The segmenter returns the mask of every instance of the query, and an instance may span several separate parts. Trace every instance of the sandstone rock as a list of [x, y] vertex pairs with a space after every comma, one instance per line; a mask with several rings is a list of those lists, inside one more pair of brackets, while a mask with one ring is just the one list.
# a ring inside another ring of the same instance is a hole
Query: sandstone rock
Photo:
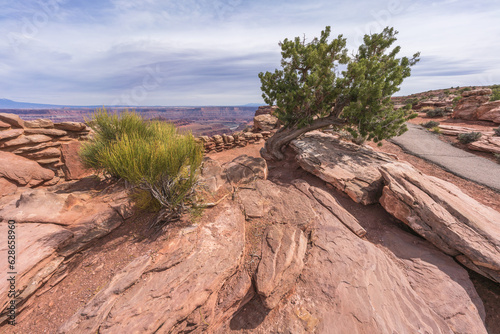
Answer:
[[457, 126], [448, 125], [440, 124], [439, 126], [441, 134], [448, 135], [457, 136], [458, 134], [472, 132], [477, 131], [476, 129], [472, 128]]
[[[399, 163], [380, 167], [386, 183], [380, 202], [387, 211], [410, 226], [412, 229], [449, 255], [454, 256], [463, 255], [469, 261], [461, 261], [465, 265], [496, 282], [500, 282], [500, 213], [479, 203], [465, 194], [457, 187], [445, 181], [422, 174], [406, 164]], [[468, 265], [470, 261], [474, 266]]]
[[5, 140], [14, 138], [18, 137], [24, 133], [24, 130], [22, 129], [10, 129], [12, 130], [8, 130], [0, 131], [0, 140]]
[[[60, 159], [58, 158], [47, 158], [49, 159], [44, 159], [36, 160], [37, 163], [41, 165], [45, 165], [56, 164], [60, 163]], [[57, 176], [59, 176], [58, 174]]]
[[81, 143], [77, 141], [70, 141], [72, 142], [62, 144], [61, 147], [62, 160], [64, 163], [63, 171], [64, 171], [66, 180], [75, 180], [80, 179], [91, 174], [91, 171], [85, 168], [80, 158], [79, 154]]
[[475, 117], [480, 120], [491, 121], [496, 123], [500, 123], [500, 100], [496, 100], [498, 101], [487, 102], [480, 106], [475, 112]]
[[51, 136], [56, 137], [64, 136], [68, 134], [66, 131], [62, 130], [55, 129], [41, 128], [28, 128], [24, 130], [26, 134], [43, 135]]
[[35, 186], [52, 179], [55, 175], [53, 171], [41, 167], [38, 163], [12, 153], [0, 151], [0, 176], [15, 182], [20, 185]]
[[18, 187], [12, 182], [2, 177], [0, 177], [0, 198], [4, 196], [14, 194]]
[[143, 264], [150, 259], [146, 257], [133, 263], [130, 277], [126, 272], [115, 279], [59, 329], [58, 333], [88, 333], [97, 328], [103, 333], [161, 333], [189, 331], [185, 328], [192, 328], [205, 331], [214, 318], [215, 303], [208, 302], [217, 300], [217, 295], [226, 281], [235, 273], [244, 250], [244, 218], [235, 204], [222, 204], [222, 210], [201, 226], [197, 227], [190, 233], [181, 234], [168, 242], [154, 262], [147, 266]]
[[13, 151], [12, 152], [12, 153], [17, 154], [21, 154], [33, 152], [41, 150], [47, 148], [52, 147], [56, 147], [62, 145], [58, 142], [44, 142], [46, 143], [36, 144], [32, 146], [21, 147]]
[[303, 268], [304, 264], [303, 260], [305, 255], [307, 244], [307, 240], [302, 231], [296, 227], [284, 225], [274, 225], [265, 232], [265, 236], [262, 247], [262, 259], [259, 264], [258, 270], [256, 276], [256, 289], [262, 300], [265, 307], [269, 309], [275, 308], [286, 293], [290, 291], [294, 285]]
[[224, 142], [222, 136], [218, 135], [214, 135], [212, 138], [215, 143], [218, 144], [223, 144]]
[[2, 121], [0, 121], [0, 129], [7, 129], [11, 128], [11, 125]]
[[55, 123], [54, 126], [57, 129], [68, 131], [83, 131], [85, 130], [89, 131], [90, 130], [84, 123], [76, 122], [58, 122], [60, 123]]
[[258, 130], [265, 131], [269, 131], [277, 127], [278, 125], [278, 118], [269, 114], [263, 114], [254, 117], [254, 127]]
[[481, 138], [481, 140], [477, 141], [467, 144], [467, 147], [470, 149], [479, 151], [495, 153], [500, 154], [500, 137], [487, 137], [485, 138]]
[[17, 128], [23, 128], [24, 126], [24, 122], [18, 115], [6, 113], [0, 113], [0, 121], [11, 125], [12, 127]]
[[257, 158], [246, 155], [243, 155], [236, 158], [231, 162], [224, 166], [225, 172], [225, 176], [230, 183], [236, 185], [244, 184], [249, 183], [257, 179], [266, 179], [268, 173], [266, 160], [262, 158]]
[[28, 128], [52, 128], [54, 127], [54, 123], [51, 120], [47, 119], [36, 119], [38, 120], [26, 121], [24, 122], [24, 126]]
[[383, 185], [382, 176], [378, 169], [381, 166], [393, 163], [394, 160], [388, 155], [376, 152], [369, 148], [337, 140], [333, 135], [322, 133], [317, 130], [305, 135], [302, 139], [292, 141], [291, 146], [297, 154], [296, 159], [302, 168], [336, 187], [338, 189], [346, 193], [355, 201], [366, 205], [367, 204], [377, 203], [382, 191]]
[[270, 114], [272, 115], [277, 108], [277, 106], [259, 106], [256, 112], [255, 111], [255, 116], [263, 115], [266, 114]]
[[61, 150], [58, 148], [54, 147], [50, 147], [40, 151], [28, 153], [25, 153], [24, 156], [30, 159], [36, 160], [40, 160], [54, 158], [58, 158], [61, 154]]
[[0, 148], [4, 148], [9, 147], [24, 145], [30, 145], [34, 144], [47, 142], [52, 141], [52, 138], [48, 136], [44, 135], [34, 135], [24, 136], [24, 135], [14, 139], [11, 139], [0, 144]]
[[478, 108], [485, 103], [489, 101], [489, 96], [485, 95], [467, 94], [465, 93], [472, 93], [476, 91], [472, 91], [470, 92], [464, 92], [464, 96], [458, 103], [452, 114], [452, 118], [456, 118], [460, 119], [469, 120], [475, 119], [475, 114]]
[[199, 181], [206, 191], [213, 193], [217, 192], [221, 186], [225, 183], [225, 179], [223, 179], [222, 174], [222, 168], [219, 162], [210, 158], [206, 157], [203, 162], [202, 168], [201, 169], [201, 173]]
[[478, 96], [490, 95], [492, 94], [492, 90], [488, 88], [484, 88], [482, 89], [477, 89], [469, 91], [464, 91], [462, 94], [463, 97]]

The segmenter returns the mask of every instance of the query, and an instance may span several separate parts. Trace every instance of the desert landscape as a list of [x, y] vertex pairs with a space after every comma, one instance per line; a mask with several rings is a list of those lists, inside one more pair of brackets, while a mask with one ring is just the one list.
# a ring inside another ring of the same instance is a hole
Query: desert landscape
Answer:
[[[254, 108], [252, 125], [243, 130], [196, 137], [205, 150], [197, 194], [208, 205], [199, 213], [190, 213], [156, 231], [146, 228], [155, 214], [136, 208], [124, 181], [94, 176], [92, 171], [84, 168], [77, 153], [81, 144], [93, 137], [93, 129], [81, 122], [23, 118], [24, 114], [0, 113], [0, 233], [6, 234], [14, 220], [17, 239], [16, 326], [9, 326], [8, 263], [4, 261], [0, 289], [2, 312], [0, 332], [11, 333], [327, 333], [365, 332], [376, 333], [497, 333], [500, 326], [500, 191], [496, 186], [500, 169], [497, 159], [500, 108], [490, 100], [496, 87], [429, 92], [395, 99], [397, 105], [411, 103], [418, 116], [409, 121], [439, 141], [481, 158], [490, 169], [491, 184], [477, 183], [451, 169], [446, 170], [428, 156], [418, 157], [396, 137], [379, 146], [373, 143], [356, 144], [347, 133], [328, 128], [311, 132], [291, 142], [282, 161], [264, 160], [259, 150], [281, 127], [272, 106]], [[481, 132], [477, 140], [464, 145], [456, 136], [470, 132]], [[432, 120], [440, 123], [428, 129], [420, 125]], [[2, 243], [1, 253], [7, 258], [8, 248]]]

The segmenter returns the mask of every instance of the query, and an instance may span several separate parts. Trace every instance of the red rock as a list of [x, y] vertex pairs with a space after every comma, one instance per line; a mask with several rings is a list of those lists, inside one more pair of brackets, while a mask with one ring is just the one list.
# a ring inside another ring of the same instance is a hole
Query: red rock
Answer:
[[0, 151], [0, 176], [4, 177], [21, 185], [36, 186], [44, 182], [52, 179], [55, 175], [53, 171], [41, 167], [38, 163], [23, 157], [7, 152]]
[[475, 114], [476, 118], [480, 120], [491, 121], [496, 123], [500, 123], [500, 100], [489, 102], [488, 102], [482, 105], [476, 110]]
[[12, 153], [17, 154], [22, 154], [41, 150], [50, 147], [56, 147], [62, 145], [58, 142], [44, 142], [46, 143], [36, 144], [32, 146], [21, 147], [13, 151], [12, 152]]
[[64, 136], [68, 134], [66, 131], [62, 130], [55, 129], [35, 128], [29, 128], [25, 129], [25, 134], [45, 135], [57, 137]]
[[77, 141], [70, 141], [72, 142], [65, 143], [61, 145], [62, 160], [64, 164], [64, 171], [66, 180], [76, 180], [91, 174], [90, 170], [85, 168], [80, 158], [79, 154], [81, 143]]
[[85, 130], [90, 131], [90, 127], [89, 129], [84, 123], [76, 122], [62, 122], [54, 124], [54, 127], [57, 129], [69, 131], [83, 131]]
[[296, 227], [287, 225], [274, 225], [266, 230], [262, 243], [262, 257], [256, 275], [256, 289], [262, 300], [264, 306], [269, 309], [275, 308], [281, 300], [293, 287], [304, 266], [304, 260], [307, 244], [307, 240], [302, 231]]
[[488, 88], [484, 88], [482, 89], [477, 89], [468, 91], [464, 91], [462, 94], [463, 97], [478, 96], [490, 95], [492, 94], [492, 90]]
[[456, 107], [453, 112], [452, 117], [460, 119], [469, 120], [475, 119], [475, 115], [476, 111], [480, 106], [489, 101], [489, 96], [485, 95], [472, 95], [468, 97], [463, 97], [458, 103]]
[[10, 124], [12, 127], [17, 128], [23, 128], [24, 126], [24, 122], [18, 115], [6, 113], [0, 113], [0, 121]]
[[61, 153], [60, 149], [55, 147], [50, 147], [40, 151], [28, 153], [25, 153], [24, 156], [30, 159], [37, 160], [41, 160], [60, 157]]
[[38, 120], [26, 121], [24, 123], [25, 127], [28, 128], [52, 128], [54, 127], [54, 123], [51, 120], [47, 119], [36, 119]]
[[12, 182], [2, 177], [0, 177], [0, 197], [1, 197], [13, 194], [17, 189], [18, 187]]
[[278, 118], [269, 114], [261, 114], [263, 115], [255, 116], [254, 119], [254, 127], [258, 130], [265, 131], [269, 131], [277, 127], [278, 125]]
[[0, 131], [0, 140], [5, 140], [14, 138], [18, 137], [24, 133], [24, 130], [22, 129], [10, 129], [12, 130], [8, 130]]
[[246, 155], [243, 155], [236, 158], [231, 162], [224, 166], [225, 170], [225, 176], [230, 183], [237, 185], [249, 183], [257, 179], [267, 179], [267, 164], [264, 158], [257, 158]]
[[0, 129], [6, 129], [11, 128], [11, 125], [2, 121], [0, 121]]
[[24, 136], [23, 134], [23, 136], [3, 142], [0, 144], [0, 148], [17, 146], [24, 145], [30, 145], [34, 144], [47, 142], [52, 141], [52, 137], [51, 137], [44, 135], [34, 135]]

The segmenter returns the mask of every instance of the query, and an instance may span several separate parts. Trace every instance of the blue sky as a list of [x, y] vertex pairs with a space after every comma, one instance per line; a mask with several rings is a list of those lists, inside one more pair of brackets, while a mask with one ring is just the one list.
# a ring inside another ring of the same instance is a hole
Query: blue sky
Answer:
[[0, 0], [0, 97], [18, 101], [57, 104], [88, 105], [120, 104], [133, 105], [235, 105], [262, 102], [258, 73], [279, 68], [280, 56], [279, 41], [297, 36], [315, 37], [328, 25], [332, 26], [332, 35], [342, 34], [347, 38], [350, 49], [356, 49], [365, 33], [379, 32], [386, 26], [394, 26], [399, 32], [397, 44], [402, 46], [401, 55], [410, 56], [420, 50], [422, 60], [413, 68], [411, 77], [403, 84], [400, 95], [454, 86], [500, 84], [500, 5], [498, 1], [465, 1], [459, 0], [425, 1], [393, 0], [383, 1], [312, 0], [308, 1], [254, 0], [144, 0], [140, 1], [122, 0]]

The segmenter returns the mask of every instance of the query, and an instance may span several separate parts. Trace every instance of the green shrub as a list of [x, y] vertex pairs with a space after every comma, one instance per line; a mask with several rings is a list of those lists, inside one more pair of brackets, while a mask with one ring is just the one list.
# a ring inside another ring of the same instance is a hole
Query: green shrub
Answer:
[[494, 129], [494, 135], [496, 136], [500, 136], [500, 125], [498, 128]]
[[431, 109], [427, 111], [426, 112], [427, 117], [433, 118], [436, 117], [442, 117], [446, 115], [447, 113], [445, 109], [441, 108], [434, 108], [436, 109]]
[[492, 90], [492, 94], [490, 98], [490, 101], [495, 101], [500, 100], [500, 88], [496, 88]]
[[453, 104], [453, 108], [455, 108], [460, 100], [461, 100], [462, 96], [458, 96], [456, 97], [452, 100]]
[[430, 129], [436, 127], [438, 127], [440, 123], [435, 121], [427, 121], [429, 122], [425, 122], [420, 125], [424, 127], [425, 128]]
[[438, 134], [441, 133], [441, 129], [437, 126], [433, 127], [432, 127], [431, 131]]
[[140, 207], [161, 208], [161, 214], [156, 223], [167, 221], [179, 217], [191, 199], [196, 181], [196, 172], [202, 161], [202, 146], [196, 143], [194, 137], [190, 134], [180, 135], [173, 124], [157, 121], [146, 122], [139, 114], [131, 112], [125, 112], [120, 115], [108, 113], [104, 108], [95, 112], [89, 125], [95, 132], [94, 138], [90, 141], [83, 144], [80, 154], [83, 162], [87, 167], [127, 181], [138, 189], [135, 195]]
[[478, 140], [482, 135], [480, 132], [469, 132], [467, 133], [462, 133], [457, 136], [459, 137], [457, 137], [460, 143], [465, 144], [471, 143]]

